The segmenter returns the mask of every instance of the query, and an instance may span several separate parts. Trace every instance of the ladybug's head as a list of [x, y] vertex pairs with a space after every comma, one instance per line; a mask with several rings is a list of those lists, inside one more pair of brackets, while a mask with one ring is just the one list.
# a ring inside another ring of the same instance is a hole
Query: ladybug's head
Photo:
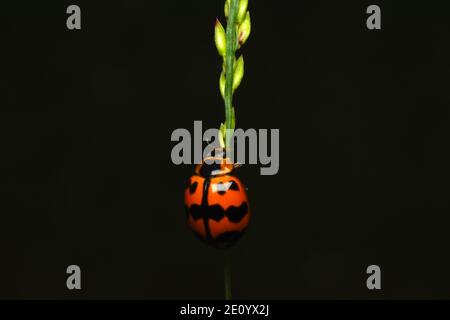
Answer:
[[195, 171], [196, 174], [201, 176], [207, 178], [226, 175], [231, 173], [234, 168], [234, 166], [230, 159], [218, 156], [212, 156], [204, 159], [202, 163], [197, 165]]

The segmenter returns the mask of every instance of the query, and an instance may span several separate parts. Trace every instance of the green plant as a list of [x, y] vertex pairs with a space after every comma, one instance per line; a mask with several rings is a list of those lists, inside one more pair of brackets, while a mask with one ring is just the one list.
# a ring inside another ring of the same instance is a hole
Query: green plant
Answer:
[[[225, 15], [227, 22], [226, 31], [218, 19], [216, 19], [215, 30], [215, 42], [219, 55], [223, 57], [223, 69], [220, 78], [219, 85], [221, 94], [224, 100], [225, 108], [225, 122], [220, 125], [220, 143], [226, 150], [230, 148], [232, 138], [236, 123], [235, 109], [233, 103], [233, 95], [235, 91], [241, 84], [244, 74], [244, 59], [242, 55], [236, 60], [236, 53], [246, 42], [251, 32], [251, 21], [250, 14], [248, 10], [248, 0], [226, 0], [225, 7]], [[225, 299], [230, 300], [232, 296], [231, 289], [231, 258], [229, 252], [225, 252], [224, 274], [225, 288]]]
[[251, 21], [250, 14], [248, 10], [248, 0], [226, 0], [225, 7], [225, 14], [227, 21], [226, 31], [218, 19], [216, 20], [215, 31], [215, 41], [218, 52], [223, 58], [223, 69], [220, 78], [219, 86], [225, 105], [225, 123], [221, 123], [220, 131], [222, 136], [221, 143], [223, 147], [228, 148], [231, 146], [231, 140], [236, 122], [235, 110], [233, 104], [233, 96], [234, 92], [241, 84], [244, 74], [244, 61], [243, 54], [236, 60], [236, 52], [246, 43], [251, 31]]

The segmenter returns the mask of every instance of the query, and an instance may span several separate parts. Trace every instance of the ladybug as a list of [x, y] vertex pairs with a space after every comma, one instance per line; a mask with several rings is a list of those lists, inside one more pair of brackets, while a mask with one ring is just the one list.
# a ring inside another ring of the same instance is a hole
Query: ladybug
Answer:
[[246, 188], [238, 178], [232, 174], [235, 166], [231, 163], [222, 157], [211, 157], [196, 166], [194, 175], [189, 180], [185, 190], [185, 206], [189, 226], [197, 237], [204, 242], [216, 248], [225, 248], [230, 247], [239, 240], [248, 227], [250, 220], [250, 211]]

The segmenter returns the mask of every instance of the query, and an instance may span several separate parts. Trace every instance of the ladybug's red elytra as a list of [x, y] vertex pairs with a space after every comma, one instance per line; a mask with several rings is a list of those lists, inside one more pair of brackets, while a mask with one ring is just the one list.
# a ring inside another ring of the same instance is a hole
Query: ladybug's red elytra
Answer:
[[[231, 174], [235, 166], [222, 158], [209, 158], [210, 162], [200, 164], [196, 166], [195, 173], [189, 180], [185, 192], [185, 204], [188, 221], [190, 227], [196, 236], [206, 243], [218, 248], [226, 248], [231, 246], [237, 242], [248, 227], [250, 220], [250, 209], [246, 189], [242, 182], [235, 176]], [[213, 164], [207, 164], [213, 162]]]

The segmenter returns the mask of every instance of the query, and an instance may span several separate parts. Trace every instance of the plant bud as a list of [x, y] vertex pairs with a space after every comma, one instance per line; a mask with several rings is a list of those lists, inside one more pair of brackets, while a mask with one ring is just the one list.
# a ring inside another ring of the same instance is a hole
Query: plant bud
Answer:
[[220, 55], [224, 57], [226, 54], [226, 33], [222, 25], [218, 19], [216, 19], [215, 30], [215, 42], [219, 55]]
[[226, 79], [225, 74], [226, 73], [222, 72], [220, 78], [220, 84], [219, 82], [220, 90], [221, 94], [223, 99], [225, 99], [225, 93]]
[[240, 0], [239, 3], [238, 11], [237, 16], [237, 23], [240, 24], [243, 22], [246, 17], [248, 5], [248, 0]]
[[231, 123], [231, 127], [234, 128], [235, 128], [236, 124], [235, 115], [235, 109], [236, 108], [232, 107], [232, 112]]
[[250, 14], [251, 13], [247, 12], [245, 19], [239, 27], [238, 33], [238, 37], [239, 45], [241, 46], [246, 42], [250, 35], [251, 31], [251, 21]]
[[233, 90], [235, 90], [238, 88], [242, 81], [244, 74], [244, 60], [242, 54], [239, 59], [236, 62], [234, 70], [233, 85]]
[[231, 5], [230, 0], [226, 0], [224, 10], [226, 19], [227, 17], [228, 19], [229, 14], [230, 6]]
[[225, 144], [226, 128], [225, 124], [221, 123], [219, 131], [219, 135], [218, 137], [220, 145], [223, 148], [225, 148]]

